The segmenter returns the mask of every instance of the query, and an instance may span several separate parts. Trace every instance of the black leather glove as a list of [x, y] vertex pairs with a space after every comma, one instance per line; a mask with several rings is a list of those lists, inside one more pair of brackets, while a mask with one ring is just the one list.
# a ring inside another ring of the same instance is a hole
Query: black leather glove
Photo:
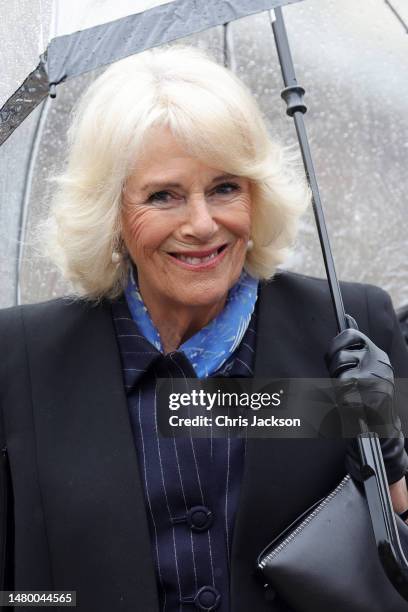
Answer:
[[[355, 418], [357, 426], [358, 418], [363, 418], [369, 427], [375, 430], [380, 425], [385, 423], [392, 430], [395, 437], [381, 438], [381, 446], [388, 480], [390, 484], [399, 480], [408, 470], [408, 457], [404, 449], [404, 437], [402, 433], [400, 420], [393, 410], [394, 390], [394, 373], [387, 354], [375, 345], [366, 335], [355, 329], [347, 329], [336, 336], [331, 343], [326, 359], [330, 377], [338, 379], [340, 383], [336, 389], [338, 402], [342, 409], [353, 411], [350, 418]], [[350, 438], [346, 458], [346, 467], [350, 474], [357, 480], [362, 480], [360, 469], [360, 459], [356, 439]]]

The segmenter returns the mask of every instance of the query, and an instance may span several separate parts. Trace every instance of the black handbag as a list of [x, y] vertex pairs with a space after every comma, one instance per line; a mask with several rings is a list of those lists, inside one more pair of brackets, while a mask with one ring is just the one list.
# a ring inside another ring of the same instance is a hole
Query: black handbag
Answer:
[[[311, 507], [269, 544], [258, 557], [257, 565], [266, 586], [276, 593], [278, 597], [296, 612], [408, 612], [408, 604], [393, 586], [385, 573], [379, 557], [366, 498], [362, 489], [348, 474], [329, 495]], [[402, 550], [408, 558], [408, 526], [396, 515], [396, 522]]]

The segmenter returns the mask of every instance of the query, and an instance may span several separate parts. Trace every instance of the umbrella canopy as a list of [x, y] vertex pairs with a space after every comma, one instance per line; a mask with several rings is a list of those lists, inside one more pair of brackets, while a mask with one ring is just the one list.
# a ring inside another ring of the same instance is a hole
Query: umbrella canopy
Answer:
[[160, 2], [155, 6], [135, 14], [131, 14], [115, 20], [69, 34], [53, 38], [40, 58], [39, 64], [25, 79], [18, 89], [6, 102], [0, 110], [0, 146], [18, 126], [50, 92], [51, 97], [55, 97], [57, 85], [72, 78], [145, 50], [240, 18], [285, 4], [290, 4], [302, 0], [240, 0], [233, 3], [222, 0], [207, 0], [205, 4], [198, 5], [194, 0], [173, 0], [164, 3]]
[[[380, 284], [390, 291], [397, 305], [406, 304], [408, 296], [408, 264], [403, 252], [406, 243], [404, 224], [407, 209], [404, 158], [408, 144], [408, 120], [401, 101], [408, 93], [406, 66], [407, 37], [400, 23], [383, 0], [368, 0], [357, 8], [354, 0], [308, 0], [285, 8], [285, 15], [299, 82], [307, 88], [309, 109], [307, 123], [335, 256], [340, 277]], [[82, 91], [104, 68], [99, 68], [58, 85], [56, 100], [45, 99], [0, 148], [0, 187], [2, 195], [0, 211], [0, 287], [0, 305], [41, 300], [67, 292], [67, 288], [49, 264], [35, 257], [30, 242], [35, 225], [47, 211], [53, 188], [47, 179], [61, 168], [64, 151], [65, 134], [71, 108]], [[37, 67], [39, 53], [44, 51], [50, 40], [81, 31], [110, 22], [128, 18], [134, 2], [116, 1], [61, 2], [20, 0], [17, 15], [3, 10], [1, 41], [6, 79], [0, 83], [0, 105], [17, 89], [27, 74]], [[266, 116], [273, 134], [286, 142], [295, 142], [293, 127], [286, 117], [280, 94], [282, 83], [268, 15], [263, 13], [235, 21], [229, 26], [227, 40], [231, 67], [253, 90]], [[312, 215], [304, 220], [297, 251], [289, 266], [297, 270], [316, 275], [324, 274]], [[182, 41], [208, 49], [222, 62], [225, 50], [225, 31], [221, 24], [203, 31], [182, 30], [187, 37]], [[139, 9], [164, 10], [176, 2], [138, 2]]]

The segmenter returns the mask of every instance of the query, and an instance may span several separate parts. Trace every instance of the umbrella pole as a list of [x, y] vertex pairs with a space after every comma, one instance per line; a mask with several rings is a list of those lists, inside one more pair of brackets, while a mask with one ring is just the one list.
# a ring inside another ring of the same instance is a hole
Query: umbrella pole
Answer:
[[[403, 598], [408, 601], [408, 564], [401, 547], [396, 522], [389, 491], [379, 438], [377, 434], [369, 431], [365, 422], [360, 420], [360, 432], [358, 439], [364, 482], [364, 487], [380, 561], [385, 572], [393, 585]], [[287, 114], [293, 117], [298, 138], [307, 179], [312, 192], [312, 204], [327, 276], [339, 332], [351, 326], [357, 327], [354, 320], [345, 313], [341, 292], [336, 272], [311, 153], [303, 115], [308, 110], [303, 100], [305, 91], [297, 82], [281, 7], [274, 8], [275, 20], [270, 12], [272, 27], [285, 87], [281, 94], [287, 105]]]
[[308, 111], [303, 99], [305, 91], [297, 82], [281, 8], [274, 9], [276, 20], [272, 19], [272, 11], [270, 11], [273, 31], [285, 88], [280, 94], [287, 104], [287, 114], [294, 119], [295, 126], [300, 146], [304, 167], [312, 194], [312, 204], [328, 281], [333, 303], [339, 332], [349, 327], [348, 321], [345, 312], [341, 293], [338, 281], [328, 235], [322, 204], [303, 116]]

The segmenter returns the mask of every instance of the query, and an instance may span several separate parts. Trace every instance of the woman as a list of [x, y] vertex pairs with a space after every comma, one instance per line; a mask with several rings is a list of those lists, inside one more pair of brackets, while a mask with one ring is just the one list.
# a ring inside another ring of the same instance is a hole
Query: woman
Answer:
[[[345, 307], [379, 348], [360, 335], [346, 333], [331, 344], [336, 328], [326, 281], [288, 273], [274, 274], [296, 232], [296, 222], [309, 200], [308, 192], [278, 145], [272, 143], [256, 103], [238, 78], [194, 49], [173, 47], [149, 52], [118, 62], [93, 83], [81, 100], [71, 127], [68, 164], [42, 235], [51, 256], [76, 289], [76, 297], [5, 310], [0, 315], [1, 345], [6, 356], [1, 369], [1, 402], [13, 495], [7, 570], [15, 590], [77, 590], [77, 607], [85, 611], [129, 610], [152, 611], [224, 610], [287, 610], [282, 602], [267, 602], [253, 572], [258, 552], [299, 514], [334, 487], [344, 474], [345, 440], [225, 439], [163, 438], [157, 433], [156, 378], [204, 377], [327, 378], [325, 355], [331, 345], [330, 372], [340, 378], [368, 358], [374, 372], [387, 351], [398, 376], [408, 376], [408, 357], [388, 295], [375, 287], [343, 283]], [[407, 462], [401, 437], [383, 444], [395, 510], [402, 511], [408, 507], [404, 476]], [[357, 470], [351, 452], [348, 466]]]

